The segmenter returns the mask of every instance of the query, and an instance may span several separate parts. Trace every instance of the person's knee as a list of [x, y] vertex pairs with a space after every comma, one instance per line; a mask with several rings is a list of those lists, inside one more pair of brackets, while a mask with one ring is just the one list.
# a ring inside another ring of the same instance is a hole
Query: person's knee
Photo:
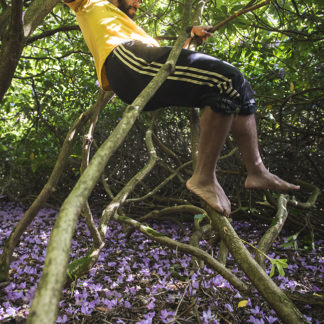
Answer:
[[201, 98], [201, 103], [200, 107], [202, 108], [207, 106], [211, 108], [214, 112], [221, 113], [226, 115], [230, 115], [238, 112], [238, 106], [235, 102], [228, 98], [215, 92], [216, 93], [211, 93], [207, 94]]

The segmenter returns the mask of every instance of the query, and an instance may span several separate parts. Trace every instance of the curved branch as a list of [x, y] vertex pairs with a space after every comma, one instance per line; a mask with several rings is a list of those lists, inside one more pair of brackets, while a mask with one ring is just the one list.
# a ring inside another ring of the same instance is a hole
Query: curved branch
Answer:
[[288, 200], [288, 204], [297, 208], [306, 209], [308, 209], [314, 207], [315, 203], [316, 203], [317, 199], [321, 192], [319, 188], [316, 186], [300, 180], [296, 180], [296, 183], [300, 184], [301, 186], [306, 188], [312, 190], [312, 192], [310, 196], [307, 201], [308, 202], [303, 203], [295, 200], [290, 199]]
[[143, 221], [149, 219], [153, 217], [159, 217], [171, 214], [189, 213], [192, 214], [200, 214], [207, 215], [205, 210], [196, 206], [192, 205], [180, 205], [178, 206], [174, 206], [165, 208], [161, 210], [154, 210], [140, 218], [139, 221]]
[[[278, 236], [282, 229], [284, 225], [288, 215], [287, 207], [288, 197], [284, 195], [280, 195], [278, 199], [277, 206], [277, 212], [275, 217], [271, 225], [259, 242], [258, 249], [266, 254]], [[265, 269], [265, 257], [262, 253], [258, 253], [255, 258], [255, 259], [262, 268]]]
[[147, 164], [126, 184], [123, 188], [112, 200], [105, 209], [102, 214], [99, 226], [99, 232], [103, 240], [106, 233], [108, 222], [122, 205], [125, 201], [127, 197], [137, 184], [142, 181], [147, 174], [151, 171], [155, 164], [158, 158], [152, 140], [152, 124], [148, 130], [147, 129], [146, 136], [146, 143], [150, 158]]
[[141, 201], [146, 199], [153, 195], [177, 175], [180, 170], [185, 167], [191, 164], [192, 162], [193, 161], [189, 161], [183, 164], [178, 168], [168, 177], [156, 187], [151, 191], [142, 197], [136, 198], [127, 199], [126, 202], [126, 203], [135, 202]]
[[60, 2], [60, 0], [33, 0], [25, 14], [24, 21], [24, 36], [26, 40], [30, 37], [37, 27], [52, 9], [53, 9], [56, 4]]
[[206, 252], [194, 246], [176, 241], [168, 237], [163, 234], [156, 231], [149, 227], [144, 225], [137, 221], [126, 216], [121, 216], [115, 215], [115, 220], [125, 223], [133, 227], [149, 237], [154, 240], [160, 243], [177, 249], [183, 252], [194, 256], [204, 261], [213, 269], [223, 276], [232, 285], [237, 289], [244, 294], [249, 294], [249, 287], [246, 285], [231, 272], [209, 254]]
[[243, 9], [237, 12], [231, 16], [227, 18], [221, 22], [215, 25], [210, 31], [212, 33], [219, 29], [224, 25], [234, 19], [241, 15], [255, 10], [261, 7], [269, 4], [271, 0], [266, 0], [259, 4], [249, 7]]
[[59, 32], [70, 31], [80, 30], [80, 27], [77, 25], [74, 25], [70, 26], [63, 26], [52, 30], [46, 31], [42, 33], [28, 38], [27, 42], [25, 43], [28, 45], [36, 41], [37, 40], [45, 38], [53, 35]]

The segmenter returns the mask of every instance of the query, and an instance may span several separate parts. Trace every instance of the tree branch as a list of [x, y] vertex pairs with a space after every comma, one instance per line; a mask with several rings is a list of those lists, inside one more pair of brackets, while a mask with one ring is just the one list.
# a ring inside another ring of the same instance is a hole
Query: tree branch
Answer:
[[115, 215], [115, 220], [125, 223], [135, 228], [152, 239], [163, 244], [179, 250], [185, 253], [187, 253], [205, 261], [209, 266], [224, 277], [232, 285], [237, 289], [244, 294], [249, 294], [249, 287], [247, 286], [231, 272], [209, 254], [206, 252], [194, 246], [176, 241], [168, 237], [163, 234], [156, 231], [149, 227], [144, 225], [137, 221], [126, 216], [121, 216]]
[[126, 203], [135, 202], [141, 201], [146, 199], [153, 195], [171, 180], [177, 175], [180, 170], [189, 165], [193, 162], [191, 161], [189, 161], [183, 164], [178, 168], [168, 177], [156, 187], [151, 191], [142, 197], [136, 198], [127, 199], [126, 202]]
[[[258, 245], [258, 249], [266, 254], [280, 233], [284, 225], [288, 215], [287, 206], [288, 196], [280, 195], [277, 202], [277, 212], [275, 217], [271, 225], [261, 239]], [[265, 269], [265, 257], [262, 253], [258, 253], [255, 258], [255, 259], [262, 268]]]
[[112, 96], [112, 92], [101, 92], [95, 104], [85, 112], [80, 115], [70, 128], [66, 136], [62, 147], [53, 170], [47, 183], [46, 183], [37, 197], [16, 225], [4, 245], [2, 254], [0, 258], [0, 281], [4, 281], [8, 279], [10, 264], [13, 252], [19, 241], [20, 237], [35, 217], [46, 201], [55, 190], [55, 188], [60, 178], [66, 164], [68, 155], [69, 154], [75, 137], [92, 115], [96, 109], [96, 106], [101, 105], [105, 106]]
[[221, 22], [215, 25], [210, 31], [212, 33], [219, 29], [224, 25], [234, 19], [241, 15], [245, 14], [245, 13], [253, 11], [263, 6], [268, 5], [271, 1], [272, 0], [267, 0], [259, 4], [249, 7], [243, 9], [237, 12], [231, 16], [227, 18]]
[[37, 40], [45, 38], [53, 35], [60, 32], [71, 31], [80, 30], [80, 27], [77, 25], [74, 25], [70, 26], [63, 26], [52, 30], [46, 31], [42, 33], [28, 38], [27, 42], [25, 43], [28, 45], [36, 41]]
[[311, 190], [312, 192], [307, 201], [304, 203], [294, 200], [290, 199], [288, 200], [288, 204], [297, 208], [306, 209], [308, 209], [314, 207], [315, 203], [316, 203], [317, 199], [321, 192], [319, 188], [316, 186], [300, 180], [296, 180], [296, 183], [300, 184], [301, 186]]

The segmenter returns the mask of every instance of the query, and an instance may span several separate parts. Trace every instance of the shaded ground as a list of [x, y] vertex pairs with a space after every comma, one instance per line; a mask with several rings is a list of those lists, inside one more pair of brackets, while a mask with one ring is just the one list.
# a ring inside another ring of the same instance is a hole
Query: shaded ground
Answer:
[[[191, 257], [161, 246], [147, 238], [141, 233], [135, 232], [127, 240], [120, 225], [113, 222], [107, 234], [107, 245], [101, 254], [99, 261], [88, 275], [78, 279], [64, 290], [59, 311], [58, 323], [136, 323], [140, 324], [163, 323], [280, 323], [275, 314], [256, 292], [252, 298], [243, 297], [219, 275], [215, 274], [208, 267], [198, 270], [193, 267]], [[50, 232], [56, 217], [56, 211], [44, 208], [24, 235], [20, 244], [15, 253], [10, 272], [11, 282], [0, 288], [0, 321], [4, 323], [20, 323], [24, 322], [40, 276]], [[285, 277], [275, 276], [275, 280], [280, 287], [292, 292], [323, 294], [324, 253], [323, 240], [315, 241], [315, 251], [308, 252], [279, 246], [290, 233], [282, 233], [270, 256], [275, 258], [286, 259], [289, 265]], [[11, 203], [1, 203], [0, 208], [0, 248], [11, 231], [14, 225], [23, 215], [23, 209]], [[72, 259], [83, 256], [90, 244], [88, 231], [82, 218], [80, 218], [74, 237], [71, 255]], [[186, 242], [190, 239], [191, 227], [186, 223], [182, 228], [169, 222], [151, 223], [153, 228], [165, 233], [174, 239]], [[259, 223], [233, 222], [238, 234], [246, 241], [255, 244], [267, 227]], [[295, 303], [311, 323], [324, 323], [324, 311], [322, 306]], [[217, 256], [217, 249], [212, 249], [212, 237], [200, 242], [202, 248]], [[241, 274], [230, 257], [228, 265], [234, 273]], [[270, 264], [266, 270], [270, 273]]]

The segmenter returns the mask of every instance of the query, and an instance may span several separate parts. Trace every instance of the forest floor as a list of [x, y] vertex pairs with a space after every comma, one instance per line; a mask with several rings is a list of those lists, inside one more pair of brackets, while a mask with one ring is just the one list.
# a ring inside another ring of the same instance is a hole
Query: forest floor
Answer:
[[[275, 313], [255, 290], [253, 297], [244, 297], [224, 279], [205, 266], [202, 270], [195, 268], [190, 256], [162, 246], [136, 231], [127, 240], [121, 226], [117, 222], [112, 222], [107, 233], [105, 249], [101, 253], [99, 261], [91, 270], [89, 274], [80, 278], [64, 289], [62, 298], [60, 302], [57, 323], [136, 323], [140, 324], [161, 323], [201, 324], [214, 323], [280, 323]], [[0, 323], [24, 323], [41, 273], [49, 238], [57, 213], [50, 209], [42, 209], [32, 224], [24, 234], [18, 247], [15, 251], [10, 273], [10, 282], [0, 285]], [[287, 237], [293, 234], [283, 231], [269, 254], [273, 258], [287, 259], [288, 267], [283, 278], [276, 273], [273, 280], [285, 291], [323, 295], [324, 255], [324, 240], [315, 240], [315, 249], [311, 251], [290, 247], [281, 247]], [[24, 209], [15, 204], [2, 202], [0, 206], [0, 249], [16, 223], [23, 215]], [[268, 226], [256, 221], [234, 221], [233, 225], [241, 238], [255, 245]], [[71, 260], [84, 256], [91, 243], [90, 236], [83, 219], [79, 218], [71, 250]], [[149, 224], [155, 229], [182, 242], [188, 242], [193, 227], [185, 222], [182, 227], [171, 222], [156, 222]], [[324, 306], [294, 302], [310, 323], [324, 323]], [[206, 251], [217, 256], [212, 237], [208, 237], [200, 242], [200, 247]], [[228, 267], [244, 281], [249, 282], [229, 255]], [[266, 271], [270, 272], [271, 266], [269, 262]]]

